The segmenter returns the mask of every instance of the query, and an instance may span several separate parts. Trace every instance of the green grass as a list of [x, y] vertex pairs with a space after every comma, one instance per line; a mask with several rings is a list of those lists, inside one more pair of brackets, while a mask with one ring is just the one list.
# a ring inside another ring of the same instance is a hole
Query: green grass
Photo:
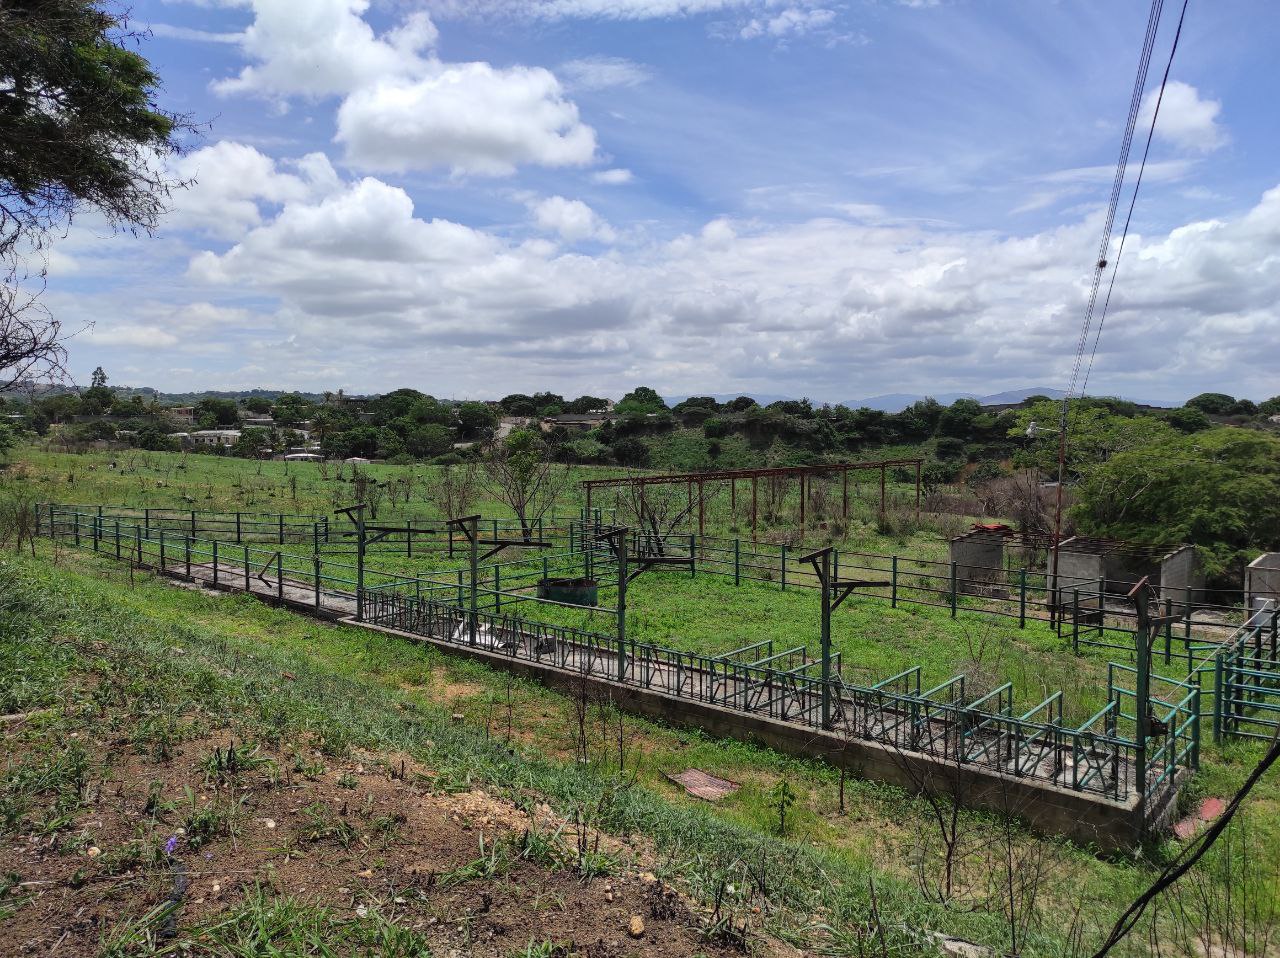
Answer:
[[[500, 729], [508, 679], [430, 649], [349, 628], [328, 626], [239, 597], [181, 591], [147, 578], [107, 581], [113, 566], [78, 554], [55, 566], [46, 559], [10, 560], [0, 571], [0, 663], [5, 711], [51, 709], [31, 735], [50, 733], [47, 760], [9, 762], [2, 795], [15, 810], [6, 829], [24, 830], [48, 811], [75, 808], [83, 785], [83, 761], [58, 733], [114, 704], [124, 728], [165, 713], [176, 719], [141, 736], [140, 745], [184, 735], [197, 718], [201, 727], [231, 727], [238, 741], [281, 742], [308, 735], [334, 754], [354, 746], [407, 752], [438, 772], [438, 789], [484, 785], [526, 804], [545, 799], [566, 816], [579, 815], [615, 834], [640, 836], [660, 854], [662, 870], [704, 901], [724, 900], [726, 886], [749, 889], [771, 931], [797, 942], [858, 955], [868, 927], [882, 927], [900, 953], [923, 950], [923, 930], [942, 931], [999, 946], [1007, 939], [989, 858], [1005, 830], [985, 815], [961, 816], [974, 850], [965, 867], [967, 889], [949, 906], [928, 899], [911, 863], [920, 855], [926, 875], [933, 875], [928, 808], [895, 789], [860, 780], [849, 783], [849, 816], [835, 813], [835, 775], [828, 767], [627, 719], [627, 775], [617, 774], [609, 712], [591, 718], [590, 762], [574, 763], [564, 737], [570, 704], [531, 683], [513, 682], [519, 737], [509, 745]], [[1143, 860], [1106, 862], [1058, 842], [1041, 841], [1015, 831], [1013, 848], [1049, 863], [1023, 954], [1069, 955], [1074, 907], [1083, 901], [1086, 942], [1093, 939], [1152, 873]], [[1250, 805], [1232, 855], [1214, 857], [1203, 871], [1202, 898], [1219, 908], [1227, 888], [1275, 906], [1278, 787], [1272, 778]], [[695, 765], [743, 782], [743, 789], [720, 807], [684, 799], [663, 782], [662, 772]], [[248, 942], [280, 940], [281, 954], [306, 953], [269, 918], [271, 908], [294, 905], [250, 900], [221, 927]], [[1219, 793], [1241, 780], [1258, 750], [1235, 747], [1220, 756], [1203, 787]], [[1166, 908], [1153, 917], [1167, 940], [1198, 921], [1195, 896], [1186, 897], [1181, 918]], [[796, 795], [785, 840], [777, 836], [777, 782], [785, 779]], [[114, 954], [143, 954], [148, 916], [136, 916], [119, 930], [129, 949]], [[442, 683], [467, 688], [462, 700], [441, 701]], [[229, 811], [210, 827], [234, 827], [234, 809]], [[1122, 954], [1146, 953], [1141, 937]], [[450, 720], [455, 708], [466, 712], [466, 723]], [[315, 928], [304, 915], [295, 924]]]

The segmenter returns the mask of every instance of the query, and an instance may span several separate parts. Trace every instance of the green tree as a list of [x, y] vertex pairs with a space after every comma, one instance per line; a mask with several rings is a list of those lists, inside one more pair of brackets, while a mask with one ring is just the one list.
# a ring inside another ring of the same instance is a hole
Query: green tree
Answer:
[[108, 0], [4, 0], [0, 12], [0, 391], [34, 375], [58, 375], [65, 357], [60, 324], [38, 300], [44, 282], [32, 291], [21, 286], [25, 273], [44, 274], [25, 266], [25, 252], [42, 249], [49, 234], [65, 228], [77, 213], [94, 212], [113, 228], [147, 233], [154, 229], [175, 183], [162, 159], [180, 150], [178, 135], [190, 122], [158, 107], [159, 81], [145, 59], [132, 48], [140, 36], [128, 30], [123, 11]]
[[531, 538], [534, 524], [550, 512], [567, 490], [573, 474], [564, 467], [553, 463], [546, 445], [541, 436], [533, 430], [516, 430], [503, 441], [495, 444], [487, 450], [483, 464], [491, 494], [509, 507], [521, 524], [525, 540]]
[[608, 407], [608, 399], [588, 395], [584, 395], [563, 404], [563, 412], [573, 414], [584, 414], [601, 411]]
[[8, 454], [17, 443], [18, 439], [14, 430], [6, 423], [0, 423], [0, 459], [6, 459]]
[[1235, 571], [1259, 552], [1280, 547], [1280, 441], [1264, 432], [1221, 427], [1186, 436], [1170, 432], [1147, 444], [1119, 452], [1088, 474], [1078, 489], [1079, 504], [1072, 510], [1079, 529], [1085, 533], [1153, 543], [1189, 542], [1199, 547], [1209, 573], [1220, 575]]
[[623, 396], [617, 405], [616, 410], [619, 415], [644, 415], [666, 411], [668, 407], [659, 394], [652, 388], [645, 386], [640, 386]]
[[1235, 397], [1222, 393], [1209, 392], [1200, 394], [1187, 401], [1185, 406], [1196, 408], [1207, 414], [1224, 416], [1230, 414], [1236, 403]]
[[202, 424], [212, 422], [212, 426], [206, 426], [203, 428], [222, 427], [230, 427], [235, 425], [239, 418], [239, 410], [234, 400], [208, 397], [203, 399], [196, 405], [195, 410], [197, 421]]
[[260, 396], [243, 398], [242, 403], [246, 410], [257, 415], [266, 415], [272, 411], [272, 404], [270, 400]]
[[463, 402], [458, 406], [456, 413], [461, 435], [467, 439], [484, 438], [490, 436], [498, 424], [498, 417], [495, 411], [486, 403], [478, 402]]
[[405, 452], [418, 459], [429, 459], [447, 452], [452, 448], [453, 434], [449, 428], [435, 423], [428, 423], [413, 428], [405, 435], [403, 447]]
[[232, 446], [230, 451], [232, 455], [242, 458], [259, 458], [262, 454], [262, 450], [269, 445], [270, 437], [267, 430], [259, 427], [252, 427], [242, 430], [238, 439]]
[[273, 406], [273, 419], [276, 425], [287, 428], [297, 426], [306, 421], [310, 420], [316, 409], [315, 404], [296, 392], [282, 395], [278, 398]]
[[1258, 404], [1258, 413], [1268, 416], [1280, 414], [1280, 396], [1274, 396]]
[[1172, 410], [1165, 416], [1165, 420], [1174, 428], [1184, 433], [1191, 433], [1210, 428], [1212, 424], [1207, 415], [1200, 409], [1193, 406], [1186, 406]]
[[[1087, 474], [1093, 468], [1119, 453], [1165, 439], [1175, 434], [1170, 425], [1152, 416], [1129, 417], [1113, 415], [1104, 401], [1073, 400], [1069, 407], [1068, 424], [1067, 469], [1069, 478]], [[1057, 401], [1043, 400], [1019, 411], [1015, 423], [1008, 435], [1025, 443], [1024, 448], [1015, 459], [1016, 465], [1035, 466], [1048, 475], [1056, 474], [1059, 444], [1058, 429], [1060, 406]], [[1042, 431], [1038, 437], [1028, 438], [1025, 433], [1033, 420]]]
[[612, 447], [612, 454], [615, 460], [621, 465], [631, 467], [642, 468], [649, 465], [651, 457], [650, 448], [641, 440], [634, 437], [627, 437], [618, 440]]

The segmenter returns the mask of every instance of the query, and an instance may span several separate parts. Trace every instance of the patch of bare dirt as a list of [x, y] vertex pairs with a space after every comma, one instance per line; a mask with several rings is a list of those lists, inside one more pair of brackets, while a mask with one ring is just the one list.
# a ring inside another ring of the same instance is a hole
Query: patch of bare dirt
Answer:
[[[334, 761], [313, 750], [256, 752], [222, 734], [184, 741], [163, 761], [141, 756], [124, 741], [82, 741], [91, 758], [86, 803], [69, 820], [6, 838], [0, 846], [0, 870], [16, 877], [0, 909], [0, 956], [97, 956], [101, 943], [125, 919], [177, 900], [176, 925], [160, 932], [171, 937], [238, 907], [255, 886], [333, 909], [346, 918], [376, 912], [427, 937], [436, 955], [508, 956], [533, 942], [552, 941], [584, 956], [736, 954], [734, 946], [707, 940], [686, 901], [652, 875], [637, 849], [613, 838], [578, 831], [542, 805], [529, 812], [480, 790], [448, 794], [436, 787], [433, 772], [406, 759], [364, 754]], [[576, 854], [583, 849], [612, 861], [604, 874], [583, 876]], [[562, 849], [562, 858], [529, 852], [539, 837]]]

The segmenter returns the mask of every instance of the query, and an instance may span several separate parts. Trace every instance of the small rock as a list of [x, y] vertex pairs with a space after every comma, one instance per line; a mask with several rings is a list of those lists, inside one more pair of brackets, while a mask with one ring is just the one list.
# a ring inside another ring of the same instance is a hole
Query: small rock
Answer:
[[219, 893], [221, 889], [221, 885], [218, 883], [214, 883], [212, 886], [212, 892], [215, 894]]
[[634, 938], [639, 938], [643, 936], [645, 932], [645, 927], [643, 919], [640, 915], [632, 915], [628, 929], [630, 936]]
[[90, 858], [97, 858], [101, 853], [101, 849], [96, 846], [90, 846], [86, 851], [87, 856]]
[[264, 826], [269, 830], [274, 830], [276, 827], [276, 822], [272, 818], [268, 818], [263, 820]]

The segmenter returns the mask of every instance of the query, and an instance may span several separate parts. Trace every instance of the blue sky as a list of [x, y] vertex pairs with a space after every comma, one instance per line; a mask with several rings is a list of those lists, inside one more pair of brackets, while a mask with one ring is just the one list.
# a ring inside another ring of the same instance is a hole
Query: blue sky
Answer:
[[[1023, 385], [1066, 384], [1147, 13], [1145, 2], [1072, 0], [311, 0], [147, 2], [133, 6], [134, 25], [154, 31], [142, 48], [165, 81], [164, 104], [208, 125], [173, 172], [191, 180], [155, 238], [110, 237], [84, 220], [53, 250], [48, 300], [71, 328], [93, 323], [70, 348], [77, 376], [102, 363], [115, 382], [175, 389], [271, 386], [375, 392], [408, 384], [443, 396], [486, 397], [537, 389], [616, 396], [639, 382], [673, 393], [757, 391], [839, 402], [886, 392], [990, 392]], [[1209, 388], [1261, 398], [1280, 392], [1273, 371], [1280, 354], [1280, 126], [1274, 122], [1280, 14], [1270, 3], [1192, 1], [1090, 390], [1175, 400]], [[1151, 75], [1158, 82], [1179, 5], [1168, 4]]]

